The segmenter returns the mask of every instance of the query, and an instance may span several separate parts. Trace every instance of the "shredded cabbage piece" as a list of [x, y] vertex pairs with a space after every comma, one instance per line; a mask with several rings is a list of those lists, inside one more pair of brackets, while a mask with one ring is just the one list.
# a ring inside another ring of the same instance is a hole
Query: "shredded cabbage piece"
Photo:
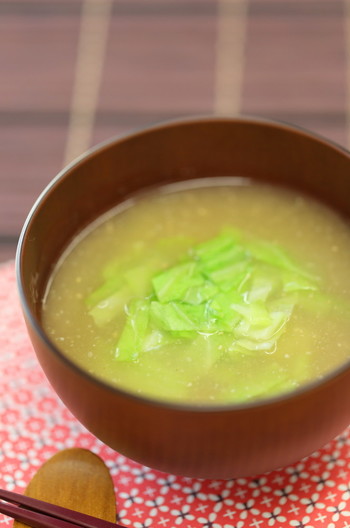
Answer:
[[[111, 266], [105, 273], [106, 281], [88, 296], [86, 303], [90, 314], [97, 325], [110, 324], [120, 311], [122, 307], [126, 307], [125, 323], [116, 346], [116, 359], [123, 361], [133, 361], [151, 350], [159, 349], [170, 344], [180, 345], [191, 344], [203, 363], [209, 369], [218, 359], [263, 353], [271, 353], [276, 349], [278, 340], [284, 332], [298, 302], [308, 294], [316, 295], [320, 289], [320, 281], [297, 263], [280, 247], [270, 242], [252, 239], [235, 230], [226, 230], [215, 237], [196, 245], [191, 244], [188, 239], [178, 237], [178, 247], [171, 250], [171, 241], [162, 240], [159, 252], [151, 252], [146, 256], [139, 255], [138, 261], [131, 266], [127, 264], [123, 268], [114, 264], [115, 276]], [[256, 391], [274, 392], [275, 387], [287, 386], [289, 381], [282, 378], [263, 381]], [[249, 390], [242, 388], [240, 397], [247, 397]], [[162, 251], [168, 253], [164, 258]]]
[[131, 302], [128, 307], [127, 319], [116, 349], [116, 357], [120, 360], [125, 360], [136, 359], [140, 352], [142, 354], [144, 340], [147, 334], [149, 318], [149, 301], [139, 299]]

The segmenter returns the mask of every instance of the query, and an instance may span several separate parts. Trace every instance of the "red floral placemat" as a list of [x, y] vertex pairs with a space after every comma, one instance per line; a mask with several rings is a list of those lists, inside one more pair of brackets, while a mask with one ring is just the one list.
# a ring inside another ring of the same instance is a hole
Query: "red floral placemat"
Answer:
[[[59, 450], [72, 446], [88, 448], [100, 456], [108, 466], [114, 481], [120, 522], [128, 527], [181, 528], [263, 528], [270, 525], [276, 528], [291, 526], [302, 528], [350, 528], [350, 428], [324, 448], [292, 466], [256, 477], [227, 480], [210, 480], [183, 478], [165, 474], [143, 466], [115, 452], [101, 443], [80, 424], [62, 404], [48, 383], [38, 363], [27, 335], [18, 300], [15, 279], [14, 262], [0, 266], [0, 488], [21, 492], [42, 463]], [[10, 525], [11, 520], [0, 514], [0, 524]]]

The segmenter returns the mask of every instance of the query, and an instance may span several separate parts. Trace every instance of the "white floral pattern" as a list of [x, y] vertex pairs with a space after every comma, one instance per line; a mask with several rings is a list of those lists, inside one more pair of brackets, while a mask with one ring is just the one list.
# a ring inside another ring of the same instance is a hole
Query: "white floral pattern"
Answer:
[[[28, 338], [17, 297], [13, 262], [0, 268], [0, 487], [21, 492], [43, 462], [63, 448], [77, 446], [92, 450], [104, 460], [110, 471], [115, 487], [119, 522], [128, 528], [240, 528], [290, 527], [299, 528], [350, 528], [350, 429], [309, 457], [283, 469], [255, 477], [225, 480], [210, 480], [183, 478], [165, 474], [140, 465], [105, 446], [76, 421], [50, 388], [36, 359]], [[0, 514], [0, 527], [9, 528], [13, 521]]]

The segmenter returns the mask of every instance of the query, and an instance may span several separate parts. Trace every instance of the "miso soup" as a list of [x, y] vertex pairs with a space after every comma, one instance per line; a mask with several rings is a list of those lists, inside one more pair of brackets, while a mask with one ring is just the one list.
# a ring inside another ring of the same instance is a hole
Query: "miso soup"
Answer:
[[48, 286], [42, 312], [44, 326], [52, 341], [70, 358], [88, 372], [112, 385], [131, 392], [163, 400], [204, 404], [235, 403], [264, 398], [296, 389], [306, 383], [320, 378], [349, 359], [350, 337], [350, 229], [347, 223], [324, 205], [288, 190], [257, 184], [241, 178], [217, 178], [167, 186], [133, 197], [93, 223], [73, 241], [59, 261]]

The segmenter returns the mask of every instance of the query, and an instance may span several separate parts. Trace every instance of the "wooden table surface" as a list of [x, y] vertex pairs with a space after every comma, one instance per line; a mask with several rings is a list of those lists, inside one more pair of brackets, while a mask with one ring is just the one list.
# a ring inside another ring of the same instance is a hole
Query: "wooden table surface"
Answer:
[[168, 118], [204, 113], [252, 114], [291, 122], [321, 134], [345, 146], [350, 146], [350, 0], [0, 0], [0, 262], [13, 257], [19, 232], [29, 209], [40, 192], [64, 165], [91, 146], [111, 136]]

